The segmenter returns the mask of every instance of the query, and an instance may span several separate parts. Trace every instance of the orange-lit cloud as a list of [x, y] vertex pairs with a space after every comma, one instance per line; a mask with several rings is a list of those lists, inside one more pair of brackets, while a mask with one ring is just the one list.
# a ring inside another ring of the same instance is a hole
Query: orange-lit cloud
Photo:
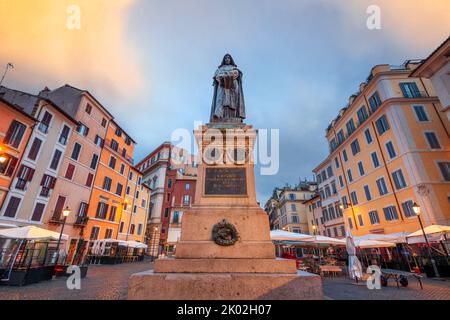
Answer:
[[[0, 63], [13, 62], [15, 69], [7, 78], [11, 80], [24, 82], [40, 88], [50, 83], [54, 85], [69, 83], [93, 90], [104, 95], [110, 94], [123, 97], [131, 95], [141, 88], [143, 80], [140, 71], [137, 54], [131, 44], [127, 42], [126, 33], [127, 14], [135, 1], [131, 0], [32, 0], [1, 0], [0, 5]], [[79, 5], [81, 16], [80, 30], [67, 28], [67, 20], [74, 15], [66, 9], [71, 5]]]
[[[390, 39], [398, 42], [414, 51], [418, 49], [430, 52], [448, 36], [450, 31], [450, 1], [446, 0], [355, 0], [351, 1], [339, 1], [333, 2], [346, 17], [345, 21], [351, 29], [360, 27], [369, 15], [365, 10], [371, 5], [376, 5], [380, 7], [381, 11], [381, 30], [367, 31], [376, 33], [379, 32], [383, 33], [387, 40]], [[361, 43], [359, 42], [355, 44], [356, 49]]]

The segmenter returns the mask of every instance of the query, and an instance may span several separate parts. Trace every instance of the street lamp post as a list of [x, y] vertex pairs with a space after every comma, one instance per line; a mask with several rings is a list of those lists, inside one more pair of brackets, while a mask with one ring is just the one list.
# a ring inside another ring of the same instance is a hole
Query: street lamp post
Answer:
[[63, 221], [59, 237], [56, 248], [55, 257], [56, 257], [55, 262], [55, 266], [58, 262], [59, 256], [59, 247], [60, 245], [63, 232], [67, 217], [68, 217], [71, 211], [70, 210], [67, 205], [66, 208], [62, 211], [63, 215]]
[[314, 225], [312, 226], [313, 230], [313, 235], [316, 235], [317, 234], [316, 231], [317, 228], [316, 225]]
[[155, 246], [157, 249], [156, 238], [156, 234], [158, 230], [158, 227], [154, 227], [153, 237], [152, 252], [152, 256], [151, 261], [153, 262], [155, 259]]
[[424, 236], [428, 254], [435, 274], [435, 277], [439, 278], [440, 276], [437, 268], [436, 263], [432, 255], [431, 249], [424, 229], [422, 221], [420, 216], [421, 210], [420, 206], [416, 203], [414, 203], [412, 208], [416, 215], [417, 215], [420, 225], [423, 235]]

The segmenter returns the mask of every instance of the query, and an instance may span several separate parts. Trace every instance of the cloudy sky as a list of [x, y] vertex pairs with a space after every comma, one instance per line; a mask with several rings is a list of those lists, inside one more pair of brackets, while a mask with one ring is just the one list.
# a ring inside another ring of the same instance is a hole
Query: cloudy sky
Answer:
[[[89, 90], [113, 113], [120, 124], [138, 143], [135, 158], [139, 160], [165, 140], [169, 140], [172, 132], [178, 128], [193, 129], [194, 121], [208, 121], [212, 96], [212, 75], [225, 52], [231, 53], [244, 75], [244, 90], [247, 112], [247, 122], [258, 128], [280, 128], [280, 171], [272, 176], [256, 175], [258, 198], [262, 205], [275, 186], [297, 183], [299, 179], [312, 177], [311, 170], [326, 157], [327, 151], [324, 129], [368, 75], [372, 66], [384, 63], [399, 64], [408, 59], [425, 58], [450, 34], [450, 2], [446, 0], [154, 0], [0, 0], [0, 67], [11, 61], [15, 67], [7, 76], [3, 85], [35, 93], [46, 86], [52, 89], [67, 83]], [[368, 5], [378, 5], [381, 9], [381, 30], [369, 30], [366, 25]], [[79, 5], [81, 17], [80, 29], [69, 30], [66, 25], [71, 13], [66, 12], [70, 5]]]

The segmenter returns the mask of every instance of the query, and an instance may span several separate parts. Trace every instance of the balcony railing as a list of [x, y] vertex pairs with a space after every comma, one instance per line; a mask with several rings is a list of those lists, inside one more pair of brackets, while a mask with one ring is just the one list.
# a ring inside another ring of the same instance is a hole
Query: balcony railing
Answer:
[[61, 218], [61, 213], [53, 213], [53, 214], [49, 221], [51, 223], [61, 223], [63, 222]]
[[76, 221], [75, 220], [74, 225], [79, 226], [83, 226], [87, 225], [87, 223], [89, 219], [89, 217], [87, 216], [77, 216]]
[[26, 184], [28, 181], [24, 179], [18, 178], [17, 182], [15, 186], [16, 189], [23, 190], [25, 191], [26, 189]]
[[414, 91], [416, 92], [408, 93], [403, 93], [403, 97], [406, 98], [411, 99], [422, 98], [426, 98], [430, 96], [425, 92], [423, 91]]
[[104, 146], [106, 146], [111, 150], [112, 150], [132, 164], [134, 164], [134, 159], [127, 154], [122, 151], [126, 148], [121, 149], [119, 146], [117, 148], [113, 148], [111, 145], [111, 140], [105, 140], [104, 142]]

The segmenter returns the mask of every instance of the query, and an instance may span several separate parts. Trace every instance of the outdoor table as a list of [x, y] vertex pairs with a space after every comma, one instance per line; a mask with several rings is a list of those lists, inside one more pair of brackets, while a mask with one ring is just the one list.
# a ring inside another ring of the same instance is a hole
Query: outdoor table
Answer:
[[399, 281], [401, 277], [403, 277], [407, 278], [412, 277], [416, 278], [419, 282], [421, 288], [423, 291], [423, 286], [421, 280], [422, 276], [415, 273], [392, 269], [381, 269], [383, 276], [385, 276], [387, 282], [389, 278], [393, 278], [396, 282], [398, 289], [399, 287]]
[[323, 265], [319, 267], [321, 277], [328, 273], [329, 274], [333, 275], [337, 275], [337, 274], [342, 272], [342, 268], [338, 266], [332, 265]]

